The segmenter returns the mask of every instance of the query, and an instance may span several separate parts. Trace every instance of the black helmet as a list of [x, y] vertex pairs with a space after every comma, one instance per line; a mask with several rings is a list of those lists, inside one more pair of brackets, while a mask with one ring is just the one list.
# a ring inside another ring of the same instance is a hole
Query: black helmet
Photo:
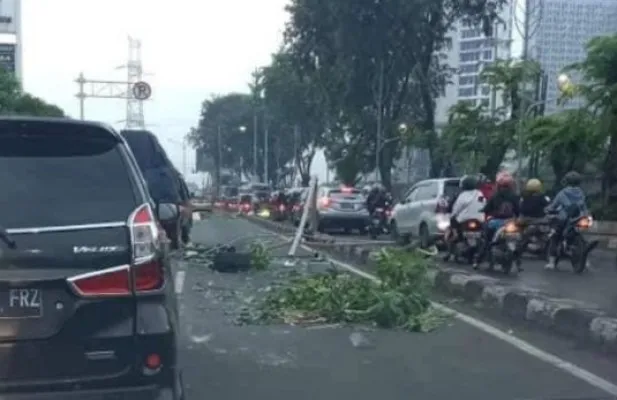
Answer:
[[476, 177], [478, 185], [479, 184], [490, 183], [490, 179], [484, 174], [482, 173], [478, 173]]
[[578, 172], [574, 171], [568, 171], [570, 172], [566, 173], [563, 179], [563, 184], [566, 186], [577, 186], [581, 185], [582, 181], [582, 177]]
[[473, 190], [477, 188], [478, 183], [477, 176], [467, 175], [461, 179], [460, 184], [460, 188], [463, 190]]

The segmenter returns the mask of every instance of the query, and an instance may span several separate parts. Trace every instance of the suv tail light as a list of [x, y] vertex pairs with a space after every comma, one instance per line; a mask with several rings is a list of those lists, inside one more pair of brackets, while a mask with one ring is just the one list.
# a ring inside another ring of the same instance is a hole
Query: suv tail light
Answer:
[[134, 293], [143, 293], [160, 289], [164, 283], [164, 276], [163, 267], [156, 257], [156, 252], [160, 243], [160, 236], [156, 219], [149, 204], [144, 204], [136, 209], [129, 218], [128, 225], [130, 232], [132, 251], [132, 265], [125, 265], [87, 273], [69, 278], [68, 282], [77, 294], [84, 297], [107, 297], [128, 296]]
[[326, 197], [322, 197], [324, 198], [321, 198], [319, 203], [320, 207], [325, 208], [326, 208], [330, 207], [331, 203], [331, 202], [330, 198]]

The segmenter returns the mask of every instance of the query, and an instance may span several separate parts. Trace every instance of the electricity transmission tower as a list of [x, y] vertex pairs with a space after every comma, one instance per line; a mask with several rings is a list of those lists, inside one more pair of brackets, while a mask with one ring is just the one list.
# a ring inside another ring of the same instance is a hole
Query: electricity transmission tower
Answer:
[[76, 96], [79, 100], [80, 104], [80, 119], [85, 119], [85, 98], [96, 98], [119, 99], [126, 100], [126, 118], [122, 121], [127, 129], [145, 129], [144, 109], [143, 102], [151, 97], [151, 88], [147, 83], [142, 80], [143, 76], [143, 71], [141, 57], [141, 41], [129, 37], [128, 59], [127, 64], [120, 67], [127, 70], [127, 81], [100, 80], [94, 80], [86, 79], [83, 74], [80, 74], [76, 81], [79, 86], [79, 91]]

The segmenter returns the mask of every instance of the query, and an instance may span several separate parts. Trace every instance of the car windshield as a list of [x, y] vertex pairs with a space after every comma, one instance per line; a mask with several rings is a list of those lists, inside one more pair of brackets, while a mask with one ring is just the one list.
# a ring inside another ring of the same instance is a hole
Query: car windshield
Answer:
[[0, 220], [6, 229], [17, 228], [77, 225], [126, 220], [136, 206], [135, 196], [125, 163], [118, 148], [118, 142], [106, 139], [73, 136], [59, 137], [41, 135], [23, 136], [8, 134], [0, 134], [0, 185], [2, 192], [0, 199]]

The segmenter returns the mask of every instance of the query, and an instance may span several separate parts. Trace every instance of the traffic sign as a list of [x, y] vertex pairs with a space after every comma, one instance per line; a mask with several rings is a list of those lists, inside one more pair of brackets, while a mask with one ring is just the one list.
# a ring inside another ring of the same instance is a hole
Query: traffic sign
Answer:
[[150, 85], [144, 81], [140, 81], [135, 83], [132, 88], [132, 92], [134, 97], [139, 100], [146, 100], [150, 98], [152, 93], [152, 89]]

